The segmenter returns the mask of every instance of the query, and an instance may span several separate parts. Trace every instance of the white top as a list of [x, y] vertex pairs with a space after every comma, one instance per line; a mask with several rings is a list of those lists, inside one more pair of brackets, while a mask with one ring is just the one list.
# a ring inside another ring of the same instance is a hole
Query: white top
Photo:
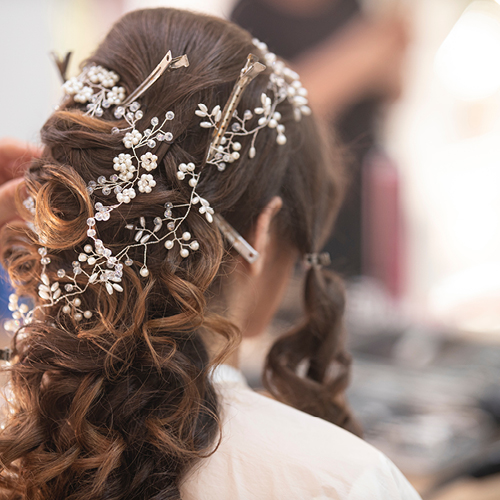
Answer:
[[314, 417], [252, 391], [248, 386], [241, 372], [229, 366], [221, 366], [215, 370], [213, 380], [220, 397], [222, 424], [222, 440], [216, 452], [208, 458], [200, 460], [199, 464], [187, 474], [181, 489], [182, 500], [261, 500], [265, 499], [308, 500], [421, 500], [419, 496], [401, 473], [387, 457], [370, 445], [346, 431], [321, 419]]

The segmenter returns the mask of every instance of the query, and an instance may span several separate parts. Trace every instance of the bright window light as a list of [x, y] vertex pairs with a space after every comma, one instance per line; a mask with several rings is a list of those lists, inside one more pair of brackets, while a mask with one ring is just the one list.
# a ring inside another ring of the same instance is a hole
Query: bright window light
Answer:
[[435, 69], [442, 82], [457, 98], [468, 101], [484, 99], [496, 93], [500, 88], [500, 66], [499, 62], [500, 46], [500, 7], [494, 3], [481, 1], [473, 3], [464, 13], [455, 25], [437, 52], [435, 60]]

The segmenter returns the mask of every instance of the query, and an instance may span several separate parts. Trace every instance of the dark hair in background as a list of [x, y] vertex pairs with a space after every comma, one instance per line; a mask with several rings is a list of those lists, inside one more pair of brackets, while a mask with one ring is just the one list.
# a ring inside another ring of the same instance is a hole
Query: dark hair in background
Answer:
[[[196, 459], [213, 453], [219, 432], [217, 396], [210, 381], [209, 369], [239, 341], [239, 333], [223, 316], [216, 314], [207, 302], [215, 294], [224, 262], [235, 262], [214, 224], [210, 225], [195, 210], [184, 224], [200, 243], [200, 250], [184, 259], [156, 244], [148, 250], [149, 279], [139, 278], [138, 267], [124, 268], [123, 293], [110, 295], [96, 285], [81, 296], [82, 308], [94, 311], [93, 317], [77, 323], [55, 306], [19, 331], [14, 341], [14, 362], [10, 368], [12, 401], [5, 429], [0, 433], [0, 498], [85, 500], [92, 499], [134, 500], [179, 498], [180, 479]], [[164, 202], [186, 202], [191, 189], [175, 177], [177, 164], [191, 161], [203, 166], [211, 132], [201, 128], [194, 112], [199, 102], [224, 105], [249, 52], [259, 53], [247, 32], [221, 19], [170, 9], [153, 9], [129, 13], [116, 24], [90, 60], [118, 73], [129, 94], [142, 82], [169, 49], [174, 56], [188, 54], [190, 67], [163, 75], [141, 98], [144, 124], [168, 110], [174, 110], [173, 142], [156, 146], [159, 168], [154, 172], [158, 184], [150, 195], [139, 194], [133, 203], [119, 207], [98, 235], [114, 252], [131, 240], [123, 222], [162, 214]], [[327, 235], [341, 199], [340, 171], [327, 153], [320, 129], [310, 117], [295, 123], [289, 103], [280, 105], [288, 139], [287, 146], [276, 146], [274, 130], [264, 129], [257, 138], [257, 157], [248, 160], [249, 141], [242, 140], [241, 158], [221, 173], [211, 165], [204, 166], [198, 190], [242, 235], [250, 235], [257, 217], [275, 194], [284, 198], [274, 227], [281, 239], [302, 253], [319, 251]], [[70, 103], [53, 114], [41, 130], [45, 153], [26, 173], [26, 189], [36, 200], [35, 228], [49, 250], [48, 278], [65, 283], [54, 275], [59, 267], [70, 271], [72, 261], [87, 241], [86, 222], [99, 195], [92, 202], [86, 190], [87, 181], [112, 174], [113, 157], [123, 151], [121, 136], [109, 133], [117, 123], [108, 110], [101, 119], [84, 116], [81, 108]], [[349, 363], [341, 341], [343, 300], [341, 283], [325, 271], [312, 267], [306, 278], [304, 324], [276, 342], [268, 356], [264, 380], [275, 398], [352, 430], [356, 427], [343, 400]], [[19, 294], [36, 299], [41, 270], [38, 236], [21, 223], [2, 232], [2, 257]], [[267, 84], [268, 71], [257, 78], [245, 92], [239, 109], [254, 108]], [[223, 353], [211, 361], [202, 337], [204, 331], [226, 339]], [[297, 375], [304, 362], [307, 367], [307, 377]]]

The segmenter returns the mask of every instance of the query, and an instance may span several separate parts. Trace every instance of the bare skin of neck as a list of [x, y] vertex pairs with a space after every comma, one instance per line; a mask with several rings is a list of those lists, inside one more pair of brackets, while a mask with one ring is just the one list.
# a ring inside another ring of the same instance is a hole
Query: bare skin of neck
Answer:
[[327, 8], [331, 4], [337, 0], [266, 0], [268, 4], [271, 4], [283, 12], [289, 13], [294, 15], [303, 16], [313, 15], [321, 12]]

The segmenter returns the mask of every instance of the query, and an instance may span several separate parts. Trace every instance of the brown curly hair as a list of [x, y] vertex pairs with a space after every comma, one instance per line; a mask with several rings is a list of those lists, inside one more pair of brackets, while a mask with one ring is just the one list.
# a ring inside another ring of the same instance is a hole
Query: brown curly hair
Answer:
[[[0, 498], [35, 500], [112, 500], [178, 499], [180, 479], [196, 460], [214, 453], [220, 433], [217, 396], [208, 373], [240, 341], [237, 329], [211, 306], [219, 294], [224, 272], [237, 259], [216, 228], [195, 212], [185, 222], [186, 229], [197, 236], [201, 248], [186, 260], [156, 244], [148, 252], [149, 278], [139, 277], [140, 255], [133, 256], [137, 265], [124, 268], [123, 293], [110, 295], [98, 285], [90, 287], [82, 297], [82, 308], [94, 311], [93, 317], [77, 322], [54, 305], [18, 331], [13, 342], [14, 359], [9, 369], [11, 401], [4, 429], [0, 433]], [[166, 201], [186, 203], [190, 189], [175, 176], [179, 162], [203, 165], [211, 137], [193, 113], [200, 101], [212, 106], [226, 101], [249, 52], [258, 53], [248, 32], [220, 19], [172, 9], [153, 9], [133, 12], [121, 18], [88, 61], [117, 72], [128, 93], [134, 91], [169, 49], [174, 55], [189, 54], [190, 67], [164, 75], [141, 98], [145, 122], [167, 110], [175, 110], [172, 144], [160, 143], [153, 152], [159, 157], [155, 190], [115, 210], [99, 236], [113, 252], [127, 244], [130, 235], [123, 222], [159, 215]], [[65, 283], [54, 275], [58, 268], [70, 270], [72, 261], [87, 242], [86, 222], [100, 196], [87, 194], [88, 181], [112, 174], [113, 157], [122, 151], [121, 136], [109, 133], [117, 123], [108, 109], [100, 119], [85, 116], [82, 107], [71, 102], [52, 114], [41, 131], [45, 154], [33, 163], [26, 175], [26, 191], [37, 200], [33, 223], [13, 225], [3, 231], [1, 256], [19, 295], [31, 297], [36, 304], [41, 270], [39, 240], [49, 249], [48, 277]], [[276, 147], [274, 130], [265, 129], [258, 135], [256, 158], [248, 159], [249, 143], [242, 146], [241, 159], [222, 173], [206, 164], [197, 190], [243, 235], [251, 235], [258, 216], [274, 195], [284, 199], [273, 228], [282, 240], [302, 254], [319, 251], [330, 229], [341, 199], [342, 187], [340, 168], [328, 151], [322, 131], [311, 117], [295, 123], [289, 103], [279, 107], [287, 128], [288, 145]], [[326, 271], [313, 267], [306, 276], [304, 324], [277, 341], [269, 353], [263, 381], [277, 399], [354, 431], [355, 425], [343, 400], [349, 364], [341, 342], [343, 299], [341, 283]], [[239, 109], [252, 108], [266, 88], [269, 69], [246, 89]], [[223, 337], [226, 347], [214, 358], [210, 356], [203, 336], [207, 333]], [[305, 378], [297, 373], [304, 362], [308, 366]]]

